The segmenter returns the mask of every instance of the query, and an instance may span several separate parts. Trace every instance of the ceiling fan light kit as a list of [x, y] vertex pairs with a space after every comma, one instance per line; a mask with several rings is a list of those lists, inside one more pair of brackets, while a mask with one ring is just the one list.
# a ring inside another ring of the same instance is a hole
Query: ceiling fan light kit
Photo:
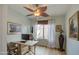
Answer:
[[34, 13], [35, 16], [40, 16], [41, 15], [40, 10], [36, 10]]
[[33, 16], [31, 15], [38, 16], [44, 16], [45, 17], [50, 16], [46, 13], [44, 12], [47, 10], [47, 6], [40, 7], [39, 4], [34, 5], [36, 6], [36, 9], [34, 10], [30, 8], [24, 7], [26, 9], [30, 11], [31, 12], [33, 12], [33, 14], [26, 15], [29, 16]]
[[34, 13], [35, 16], [40, 16], [40, 13]]

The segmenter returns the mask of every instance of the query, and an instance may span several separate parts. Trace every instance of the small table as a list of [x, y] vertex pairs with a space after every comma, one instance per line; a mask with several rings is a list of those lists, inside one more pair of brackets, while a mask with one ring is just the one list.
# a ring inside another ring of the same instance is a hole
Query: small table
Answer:
[[[37, 41], [28, 40], [27, 42], [26, 40], [25, 46], [26, 44], [29, 48], [29, 52], [30, 51], [35, 55], [36, 44], [39, 42]], [[31, 47], [34, 47], [34, 53], [31, 49]]]
[[[37, 45], [38, 41], [31, 40], [28, 40], [24, 43], [20, 42], [20, 41], [15, 43], [20, 44], [21, 44], [25, 45], [29, 47], [29, 51], [27, 52], [31, 52], [30, 51], [35, 55], [36, 43]], [[34, 47], [34, 53], [31, 49], [31, 47]]]

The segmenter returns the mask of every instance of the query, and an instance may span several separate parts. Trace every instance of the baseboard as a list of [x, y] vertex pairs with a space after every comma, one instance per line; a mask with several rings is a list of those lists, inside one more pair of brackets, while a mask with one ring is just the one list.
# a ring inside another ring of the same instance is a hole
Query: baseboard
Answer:
[[[54, 49], [61, 51], [60, 50], [59, 48], [54, 48], [56, 47], [52, 48], [49, 48], [51, 47], [40, 45], [36, 45], [39, 46], [47, 48]], [[64, 48], [63, 51], [66, 51]]]
[[7, 55], [7, 52], [0, 52], [0, 55]]

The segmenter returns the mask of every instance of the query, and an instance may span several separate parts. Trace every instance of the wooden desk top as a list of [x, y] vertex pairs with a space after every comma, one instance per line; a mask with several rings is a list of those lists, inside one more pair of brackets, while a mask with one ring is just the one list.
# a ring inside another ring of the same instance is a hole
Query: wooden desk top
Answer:
[[26, 41], [25, 45], [27, 45], [32, 46], [37, 44], [39, 42], [37, 41], [27, 40], [29, 41]]
[[29, 46], [33, 46], [37, 44], [38, 42], [39, 41], [28, 40], [24, 43], [20, 42], [20, 41], [14, 43], [26, 45]]

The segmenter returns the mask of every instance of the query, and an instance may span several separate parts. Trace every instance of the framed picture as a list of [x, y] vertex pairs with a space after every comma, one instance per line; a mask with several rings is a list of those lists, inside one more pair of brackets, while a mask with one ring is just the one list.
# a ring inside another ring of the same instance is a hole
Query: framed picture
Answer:
[[56, 32], [60, 32], [62, 29], [62, 25], [56, 25]]
[[8, 22], [7, 25], [7, 33], [11, 35], [16, 34], [20, 34], [21, 32], [21, 25], [16, 23], [10, 22]]
[[77, 38], [75, 39], [79, 40], [79, 11], [77, 11], [69, 20], [69, 37], [72, 38]]

